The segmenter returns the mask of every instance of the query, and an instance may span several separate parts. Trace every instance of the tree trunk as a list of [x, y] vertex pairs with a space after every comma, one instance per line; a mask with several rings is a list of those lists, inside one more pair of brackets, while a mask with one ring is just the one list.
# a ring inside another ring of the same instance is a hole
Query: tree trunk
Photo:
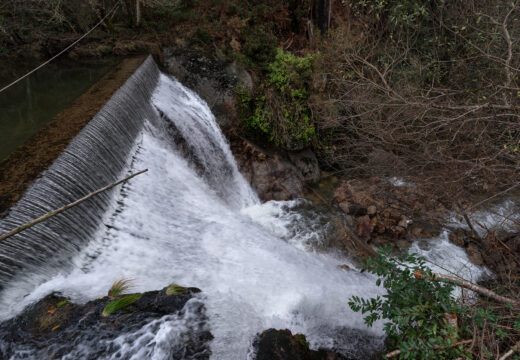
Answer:
[[140, 26], [141, 18], [141, 5], [140, 7], [141, 0], [136, 0], [136, 25], [139, 26]]
[[331, 16], [331, 9], [333, 0], [313, 0], [312, 9], [312, 18], [313, 22], [320, 30], [323, 33], [327, 32], [330, 26]]

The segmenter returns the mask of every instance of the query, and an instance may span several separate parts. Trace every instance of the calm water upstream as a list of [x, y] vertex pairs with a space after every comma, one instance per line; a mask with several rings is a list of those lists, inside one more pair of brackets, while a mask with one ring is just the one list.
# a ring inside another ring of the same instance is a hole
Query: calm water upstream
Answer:
[[[110, 70], [116, 63], [116, 59], [105, 59], [92, 61], [63, 59], [48, 65], [0, 94], [0, 161], [5, 158], [14, 150], [42, 127], [56, 115], [65, 108]], [[0, 89], [4, 86], [23, 75], [36, 64], [26, 64], [20, 65], [6, 65], [0, 73]]]

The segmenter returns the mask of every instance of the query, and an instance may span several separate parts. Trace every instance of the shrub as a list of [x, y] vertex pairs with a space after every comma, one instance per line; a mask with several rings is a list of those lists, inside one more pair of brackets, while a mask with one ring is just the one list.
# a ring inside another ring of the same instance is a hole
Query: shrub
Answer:
[[[498, 353], [504, 353], [520, 344], [520, 312], [510, 304], [491, 302], [487, 299], [473, 298], [469, 301], [457, 302], [453, 295], [453, 286], [445, 282], [435, 281], [435, 277], [422, 258], [406, 252], [394, 257], [390, 256], [390, 249], [379, 249], [379, 257], [364, 261], [361, 270], [370, 272], [378, 276], [375, 284], [382, 285], [386, 290], [386, 295], [366, 299], [354, 296], [349, 299], [349, 305], [352, 310], [366, 314], [364, 319], [367, 325], [372, 326], [378, 319], [388, 320], [384, 325], [389, 350], [399, 349], [398, 358], [428, 360], [466, 358], [498, 358]], [[506, 287], [501, 289], [501, 294], [505, 293], [512, 299], [517, 298], [518, 286], [510, 281]]]
[[365, 318], [366, 325], [371, 326], [379, 319], [390, 320], [384, 324], [384, 330], [388, 337], [388, 343], [391, 348], [399, 348], [402, 352], [404, 358], [415, 359], [452, 359], [464, 355], [461, 347], [450, 347], [460, 338], [457, 329], [449, 326], [447, 320], [447, 314], [459, 315], [463, 311], [452, 296], [453, 286], [438, 282], [417, 279], [413, 276], [414, 272], [419, 271], [431, 274], [431, 270], [425, 266], [424, 260], [417, 256], [406, 252], [396, 257], [390, 257], [390, 250], [379, 250], [379, 257], [375, 259], [370, 259], [363, 262], [362, 270], [375, 274], [379, 277], [376, 284], [381, 285], [388, 291], [386, 295], [376, 297], [368, 300], [354, 296], [349, 300], [349, 305], [353, 310], [368, 314]]
[[313, 57], [310, 55], [299, 57], [278, 48], [274, 61], [268, 65], [267, 81], [260, 88], [259, 95], [252, 97], [244, 92], [239, 92], [243, 108], [246, 112], [245, 118], [247, 130], [268, 136], [267, 140], [287, 149], [298, 149], [310, 144], [316, 134], [310, 111], [307, 104], [310, 93]]

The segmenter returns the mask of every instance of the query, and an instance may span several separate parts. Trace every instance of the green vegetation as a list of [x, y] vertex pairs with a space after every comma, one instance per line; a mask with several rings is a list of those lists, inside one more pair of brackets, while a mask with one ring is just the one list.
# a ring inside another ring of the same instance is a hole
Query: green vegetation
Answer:
[[70, 303], [69, 302], [68, 300], [65, 300], [58, 302], [56, 305], [57, 308], [60, 308], [65, 306]]
[[131, 294], [112, 301], [106, 305], [102, 312], [102, 317], [107, 317], [111, 315], [116, 312], [120, 311], [126, 308], [137, 301], [143, 296], [139, 293], [137, 294]]
[[128, 279], [122, 279], [114, 282], [108, 292], [108, 296], [111, 298], [116, 298], [126, 294], [126, 293], [132, 286], [132, 280]]
[[307, 340], [305, 335], [299, 333], [294, 335], [295, 340], [304, 347], [308, 349], [309, 347], [309, 343]]
[[184, 287], [174, 284], [172, 284], [168, 286], [166, 290], [166, 295], [170, 296], [171, 295], [186, 294], [188, 291], [188, 289]]
[[[381, 249], [377, 259], [364, 260], [362, 269], [378, 276], [375, 284], [382, 285], [386, 290], [386, 294], [369, 299], [353, 296], [349, 301], [349, 306], [355, 311], [364, 313], [366, 325], [371, 326], [379, 319], [388, 320], [383, 327], [387, 335], [388, 350], [397, 349], [401, 351], [398, 358], [403, 359], [452, 359], [460, 357], [470, 359], [474, 358], [468, 347], [471, 338], [481, 336], [481, 351], [490, 353], [485, 358], [492, 357], [491, 353], [496, 352], [497, 341], [501, 349], [508, 349], [517, 342], [520, 335], [520, 313], [515, 313], [510, 303], [505, 305], [484, 303], [473, 304], [457, 302], [453, 296], [454, 285], [427, 279], [433, 278], [432, 273], [421, 257], [405, 252], [397, 256], [390, 256], [390, 249]], [[427, 276], [413, 276], [419, 273]]]
[[239, 91], [244, 112], [246, 127], [249, 132], [263, 134], [270, 141], [281, 147], [289, 149], [297, 149], [310, 144], [315, 137], [316, 133], [310, 110], [307, 104], [312, 85], [312, 75], [313, 55], [307, 55], [302, 58], [278, 48], [274, 60], [267, 67], [267, 79], [260, 87], [258, 95], [251, 97], [244, 91]]

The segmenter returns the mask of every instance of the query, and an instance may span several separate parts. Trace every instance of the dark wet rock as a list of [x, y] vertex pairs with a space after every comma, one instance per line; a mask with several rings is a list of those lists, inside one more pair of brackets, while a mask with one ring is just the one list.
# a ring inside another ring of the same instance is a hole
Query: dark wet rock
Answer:
[[310, 149], [306, 149], [301, 151], [289, 152], [288, 156], [291, 162], [298, 170], [302, 176], [304, 181], [311, 184], [319, 182], [320, 178], [320, 170], [318, 161], [314, 152]]
[[358, 329], [344, 328], [340, 329], [334, 329], [334, 336], [341, 338], [341, 343], [347, 345], [345, 346], [336, 348], [332, 343], [333, 349], [325, 349], [311, 350], [304, 334], [293, 334], [288, 330], [281, 330], [269, 329], [258, 335], [254, 341], [253, 346], [256, 356], [256, 360], [368, 360], [380, 358], [379, 354], [383, 348], [383, 337], [379, 337]]
[[309, 345], [304, 335], [300, 334], [293, 335], [290, 330], [280, 330], [270, 329], [265, 331], [256, 338], [253, 345], [256, 352], [256, 360], [333, 360], [348, 359], [330, 351], [320, 350], [316, 351], [310, 350]]
[[199, 52], [186, 49], [176, 49], [166, 48], [163, 53], [164, 59], [164, 63], [168, 72], [177, 78], [183, 84], [197, 93], [208, 105], [214, 114], [220, 126], [225, 130], [235, 127], [240, 125], [240, 118], [238, 106], [238, 101], [235, 92], [235, 88], [240, 87], [251, 91], [253, 87], [253, 80], [250, 74], [244, 69], [237, 64], [227, 64], [217, 59], [209, 57]]
[[[158, 330], [160, 319], [179, 322], [184, 326], [178, 335], [178, 340], [168, 344], [171, 348], [166, 350], [170, 355], [169, 359], [209, 359], [210, 354], [209, 345], [212, 336], [206, 327], [207, 320], [203, 303], [194, 295], [201, 290], [194, 288], [184, 288], [181, 294], [166, 295], [166, 289], [143, 293], [137, 301], [107, 316], [103, 316], [103, 310], [112, 300], [106, 297], [91, 301], [83, 305], [74, 304], [60, 294], [51, 294], [25, 309], [21, 314], [0, 324], [0, 358], [10, 358], [15, 354], [19, 355], [22, 350], [36, 359], [57, 359], [66, 355], [70, 358], [95, 359], [113, 356], [123, 359], [129, 358], [131, 354], [124, 351], [125, 346], [131, 347], [133, 342]], [[147, 348], [143, 353], [144, 357], [157, 345], [148, 340]]]

